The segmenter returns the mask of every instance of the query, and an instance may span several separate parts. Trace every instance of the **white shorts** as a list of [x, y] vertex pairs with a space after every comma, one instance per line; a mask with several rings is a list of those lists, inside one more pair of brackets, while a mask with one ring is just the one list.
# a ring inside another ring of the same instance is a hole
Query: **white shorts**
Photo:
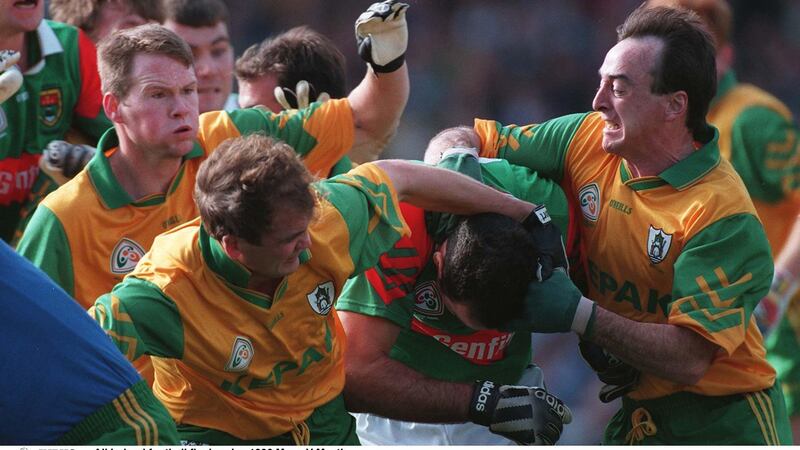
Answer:
[[408, 422], [390, 419], [372, 414], [360, 413], [355, 413], [357, 428], [357, 433], [362, 445], [426, 445], [430, 446], [449, 445], [516, 445], [514, 442], [492, 432], [486, 427], [472, 423], [440, 424]]

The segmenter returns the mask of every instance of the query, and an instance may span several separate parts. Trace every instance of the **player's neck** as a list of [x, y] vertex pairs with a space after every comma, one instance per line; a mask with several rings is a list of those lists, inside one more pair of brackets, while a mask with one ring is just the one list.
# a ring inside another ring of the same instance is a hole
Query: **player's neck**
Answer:
[[109, 160], [113, 173], [120, 184], [133, 200], [139, 200], [152, 195], [165, 194], [178, 171], [182, 162], [181, 158], [155, 158], [151, 156], [160, 152], [144, 152], [133, 149], [131, 145], [125, 145], [121, 142], [119, 149], [110, 156]]
[[266, 295], [272, 298], [283, 278], [268, 278], [257, 275], [254, 274], [250, 279], [248, 284], [248, 288], [256, 291]]
[[648, 149], [647, 153], [634, 155], [625, 158], [629, 170], [634, 178], [650, 176], [656, 176], [670, 167], [688, 157], [695, 149], [694, 142], [691, 135], [686, 129], [683, 133], [666, 133], [662, 136], [652, 141], [652, 145], [646, 146]]

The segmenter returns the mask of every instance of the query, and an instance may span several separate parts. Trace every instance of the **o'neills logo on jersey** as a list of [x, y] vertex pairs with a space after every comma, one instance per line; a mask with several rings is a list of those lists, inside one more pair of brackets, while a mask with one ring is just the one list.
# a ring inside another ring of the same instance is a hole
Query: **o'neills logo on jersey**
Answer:
[[600, 210], [600, 193], [598, 185], [596, 183], [592, 183], [581, 188], [578, 195], [579, 202], [583, 216], [589, 221], [596, 222], [599, 216]]
[[112, 273], [119, 274], [126, 274], [132, 271], [140, 259], [144, 256], [145, 252], [143, 248], [139, 244], [132, 240], [127, 238], [122, 238], [116, 245], [112, 252], [110, 264]]
[[332, 280], [319, 285], [311, 292], [307, 294], [308, 301], [312, 309], [319, 315], [327, 315], [333, 305], [334, 295], [334, 286]]
[[225, 371], [232, 372], [238, 372], [245, 371], [249, 366], [253, 360], [254, 352], [251, 341], [247, 337], [237, 336], [234, 341], [230, 359], [229, 360], [225, 367]]
[[54, 88], [41, 91], [39, 96], [40, 118], [43, 124], [49, 127], [56, 125], [60, 119], [62, 114], [62, 94], [60, 88]]
[[672, 234], [667, 234], [661, 229], [656, 228], [651, 225], [650, 224], [648, 236], [647, 247], [648, 256], [653, 264], [657, 264], [663, 261], [667, 255], [670, 248], [672, 238]]
[[514, 336], [514, 332], [503, 332], [495, 330], [480, 330], [467, 335], [449, 333], [443, 330], [425, 324], [416, 319], [412, 319], [411, 328], [414, 332], [429, 336], [474, 364], [487, 365], [502, 360], [505, 356], [505, 351]]
[[444, 308], [436, 281], [427, 281], [417, 286], [415, 290], [415, 303], [414, 310], [422, 314], [432, 316], [440, 316], [444, 313]]

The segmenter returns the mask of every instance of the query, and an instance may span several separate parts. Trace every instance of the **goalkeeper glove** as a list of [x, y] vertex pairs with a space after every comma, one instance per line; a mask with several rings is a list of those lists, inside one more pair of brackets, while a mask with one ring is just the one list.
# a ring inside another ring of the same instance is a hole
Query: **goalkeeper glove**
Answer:
[[96, 149], [90, 146], [82, 144], [72, 144], [62, 140], [54, 140], [49, 143], [45, 149], [42, 157], [40, 161], [40, 168], [52, 178], [61, 185], [65, 183], [83, 169], [90, 159], [94, 156]]
[[18, 89], [22, 86], [23, 81], [23, 77], [19, 70], [15, 67], [16, 62], [20, 59], [20, 53], [15, 51], [7, 50], [0, 50], [0, 104], [15, 94]]
[[764, 336], [768, 335], [777, 325], [785, 310], [791, 300], [797, 292], [800, 285], [797, 280], [785, 271], [776, 271], [767, 296], [763, 298], [755, 308], [754, 313], [758, 327]]
[[572, 422], [572, 414], [568, 407], [559, 399], [540, 387], [505, 385], [498, 386], [491, 381], [476, 381], [470, 408], [469, 417], [472, 422], [489, 427], [491, 431], [523, 445], [554, 445], [560, 437], [564, 425]]
[[402, 66], [407, 47], [408, 33], [405, 14], [409, 5], [395, 0], [386, 0], [382, 2], [374, 3], [363, 13], [359, 16], [355, 23], [355, 31], [358, 47], [358, 53], [363, 60], [370, 64], [375, 72], [382, 73], [393, 72]]
[[539, 205], [523, 220], [522, 225], [526, 228], [533, 239], [538, 253], [538, 262], [536, 270], [536, 277], [539, 282], [546, 280], [551, 276], [554, 268], [561, 267], [568, 274], [569, 270], [569, 266], [562, 236], [558, 226], [553, 223], [544, 205]]
[[560, 333], [572, 331], [582, 335], [590, 335], [596, 314], [596, 304], [583, 296], [566, 274], [563, 268], [558, 267], [552, 271], [551, 277], [541, 282], [534, 281], [529, 284], [525, 300], [526, 304], [523, 316], [510, 324], [511, 330], [545, 333]]
[[601, 389], [599, 393], [599, 399], [604, 403], [608, 403], [634, 389], [639, 381], [640, 371], [629, 365], [623, 362], [603, 348], [591, 342], [581, 339], [579, 343], [580, 352], [583, 358], [597, 374], [599, 379], [605, 384]]

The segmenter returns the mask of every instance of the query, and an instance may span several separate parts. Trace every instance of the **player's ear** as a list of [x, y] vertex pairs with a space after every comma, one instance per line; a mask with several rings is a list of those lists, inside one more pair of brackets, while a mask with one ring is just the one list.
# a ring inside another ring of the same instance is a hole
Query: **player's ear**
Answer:
[[113, 123], [122, 123], [121, 111], [119, 109], [119, 99], [112, 93], [108, 92], [103, 95], [102, 102], [103, 107], [106, 115]]
[[437, 280], [440, 280], [442, 278], [444, 266], [444, 257], [446, 250], [446, 239], [434, 252], [432, 256], [434, 265], [436, 269], [437, 276]]
[[234, 236], [230, 235], [226, 235], [222, 237], [221, 243], [223, 250], [227, 253], [230, 258], [241, 262], [242, 253], [239, 247], [238, 242], [238, 238]]
[[665, 113], [666, 112], [667, 117], [673, 120], [685, 120], [684, 118], [688, 112], [688, 96], [685, 91], [678, 91], [668, 94]]

